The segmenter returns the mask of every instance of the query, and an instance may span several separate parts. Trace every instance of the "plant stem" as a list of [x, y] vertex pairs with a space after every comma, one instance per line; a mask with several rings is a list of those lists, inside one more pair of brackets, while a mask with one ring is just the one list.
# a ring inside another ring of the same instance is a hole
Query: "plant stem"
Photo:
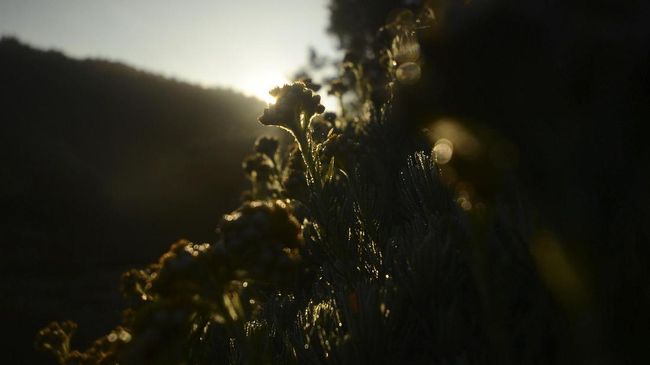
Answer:
[[321, 185], [321, 179], [320, 174], [316, 166], [312, 151], [311, 144], [308, 139], [305, 129], [300, 129], [295, 136], [302, 154], [309, 176], [308, 182], [312, 181], [312, 184], [316, 186], [316, 189], [320, 190]]

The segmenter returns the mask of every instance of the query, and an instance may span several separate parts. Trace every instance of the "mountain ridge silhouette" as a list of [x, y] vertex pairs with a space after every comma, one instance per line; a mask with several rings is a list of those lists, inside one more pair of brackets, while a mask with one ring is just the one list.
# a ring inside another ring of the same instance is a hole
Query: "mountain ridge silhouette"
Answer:
[[162, 253], [173, 241], [182, 238], [198, 241], [209, 241], [214, 238], [214, 228], [221, 215], [237, 207], [244, 179], [240, 161], [248, 154], [257, 135], [267, 132], [256, 120], [265, 106], [263, 102], [230, 90], [205, 88], [132, 68], [125, 64], [95, 59], [73, 59], [58, 51], [43, 51], [31, 47], [14, 38], [3, 37], [0, 41], [0, 83], [2, 89], [0, 135], [2, 174], [0, 178], [0, 200], [6, 217], [2, 223], [1, 288], [6, 296], [2, 303], [3, 321], [15, 331], [15, 336], [3, 342], [5, 356], [19, 364], [46, 360], [33, 352], [31, 346], [36, 330], [51, 320], [68, 318], [85, 324], [78, 341], [82, 344], [108, 330], [111, 323], [116, 323], [120, 306], [118, 290], [120, 272], [128, 267], [145, 265]]

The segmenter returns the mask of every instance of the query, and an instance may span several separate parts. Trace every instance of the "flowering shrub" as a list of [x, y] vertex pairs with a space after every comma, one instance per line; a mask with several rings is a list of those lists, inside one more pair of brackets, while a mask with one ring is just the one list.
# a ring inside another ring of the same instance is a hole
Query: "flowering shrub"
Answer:
[[[422, 71], [417, 33], [434, 20], [426, 8], [421, 13], [401, 12], [378, 32], [371, 53], [348, 53], [341, 65], [341, 75], [330, 82], [328, 90], [340, 100], [340, 113], [326, 112], [316, 91], [321, 87], [308, 79], [274, 88], [270, 93], [277, 99], [259, 119], [261, 124], [282, 128], [293, 136], [293, 143], [283, 147], [275, 138], [261, 137], [254, 145], [254, 151], [242, 164], [251, 186], [243, 195], [241, 207], [220, 219], [217, 242], [198, 244], [183, 240], [175, 243], [157, 262], [143, 269], [133, 269], [123, 275], [122, 290], [129, 303], [120, 326], [82, 352], [72, 349], [70, 341], [76, 326], [70, 322], [52, 323], [38, 333], [37, 348], [51, 352], [61, 364], [403, 364], [553, 363], [563, 351], [559, 334], [568, 328], [562, 301], [555, 300], [537, 271], [539, 259], [528, 253], [521, 227], [511, 224], [514, 214], [489, 206], [473, 209], [468, 195], [455, 194], [456, 186], [442, 181], [440, 160], [429, 140], [417, 131], [410, 130], [392, 114], [393, 100], [402, 88], [417, 83]], [[541, 259], [558, 254], [552, 243], [544, 243], [539, 250]], [[584, 290], [576, 279], [575, 291]]]

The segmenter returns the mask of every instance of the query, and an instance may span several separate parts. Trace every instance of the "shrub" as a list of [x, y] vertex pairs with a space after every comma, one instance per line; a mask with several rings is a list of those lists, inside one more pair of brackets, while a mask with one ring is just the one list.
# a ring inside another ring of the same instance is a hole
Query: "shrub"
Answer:
[[224, 216], [218, 226], [218, 240], [212, 243], [176, 242], [155, 264], [123, 274], [123, 293], [131, 301], [120, 326], [82, 353], [70, 348], [74, 325], [53, 323], [38, 333], [38, 347], [52, 352], [61, 364], [378, 364], [570, 363], [590, 360], [603, 353], [588, 347], [601, 341], [588, 333], [592, 327], [575, 325], [593, 309], [590, 289], [552, 234], [531, 232], [517, 194], [502, 200], [479, 199], [448, 175], [452, 171], [443, 169], [453, 150], [450, 140], [434, 140], [401, 119], [394, 102], [402, 90], [416, 83], [424, 71], [417, 36], [434, 21], [430, 10], [398, 12], [374, 37], [371, 48], [361, 54], [350, 52], [341, 63], [341, 74], [329, 83], [329, 91], [341, 101], [340, 113], [325, 112], [315, 91], [320, 87], [307, 79], [273, 89], [270, 93], [278, 100], [258, 119], [262, 124], [282, 128], [294, 138], [286, 147], [271, 137], [261, 137], [242, 166], [251, 183], [240, 208]]

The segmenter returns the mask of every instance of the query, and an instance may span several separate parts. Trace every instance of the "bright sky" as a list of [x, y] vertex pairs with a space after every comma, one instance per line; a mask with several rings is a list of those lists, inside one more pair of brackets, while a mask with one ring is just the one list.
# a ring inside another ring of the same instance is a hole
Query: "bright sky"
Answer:
[[58, 49], [74, 57], [95, 57], [121, 61], [145, 70], [207, 86], [233, 87], [247, 94], [268, 100], [267, 89], [283, 82], [307, 61], [307, 48], [312, 45], [321, 53], [332, 56], [335, 52], [335, 41], [325, 33], [328, 21], [327, 0], [51, 0], [0, 0], [0, 34], [14, 36], [37, 47]]

